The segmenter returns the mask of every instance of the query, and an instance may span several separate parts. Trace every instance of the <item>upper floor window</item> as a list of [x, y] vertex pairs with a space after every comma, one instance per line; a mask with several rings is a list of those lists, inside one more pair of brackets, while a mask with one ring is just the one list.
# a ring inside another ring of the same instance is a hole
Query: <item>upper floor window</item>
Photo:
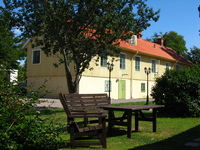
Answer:
[[152, 61], [152, 73], [156, 73], [156, 60], [152, 59], [151, 63]]
[[120, 53], [120, 69], [125, 69], [126, 67], [125, 62], [126, 58], [126, 54], [122, 53]]
[[170, 69], [170, 63], [166, 63], [166, 69]]
[[107, 57], [101, 57], [100, 60], [100, 66], [103, 67], [107, 67]]
[[39, 64], [41, 59], [41, 50], [33, 50], [32, 55], [32, 64]]
[[140, 71], [140, 61], [141, 61], [139, 56], [135, 56], [135, 71]]

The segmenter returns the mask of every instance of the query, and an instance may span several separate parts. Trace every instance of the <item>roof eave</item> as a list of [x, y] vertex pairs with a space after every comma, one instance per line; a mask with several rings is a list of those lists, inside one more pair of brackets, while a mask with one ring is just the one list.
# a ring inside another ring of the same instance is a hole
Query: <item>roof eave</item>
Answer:
[[30, 39], [28, 39], [24, 44], [22, 47], [22, 49], [26, 49], [25, 48], [28, 44], [30, 41]]
[[192, 64], [180, 61], [174, 59], [170, 59], [165, 57], [160, 56], [147, 53], [136, 50], [126, 48], [122, 47], [121, 48], [126, 51], [133, 52], [134, 51], [138, 56], [140, 54], [153, 57], [160, 58], [160, 59], [168, 61], [177, 63], [177, 62], [182, 64], [190, 66], [191, 64], [192, 66]]

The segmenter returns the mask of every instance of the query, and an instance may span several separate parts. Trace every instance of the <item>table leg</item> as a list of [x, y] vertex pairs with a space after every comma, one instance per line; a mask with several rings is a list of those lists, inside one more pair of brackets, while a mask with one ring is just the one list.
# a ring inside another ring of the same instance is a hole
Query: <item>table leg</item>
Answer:
[[138, 111], [135, 111], [135, 131], [138, 131], [139, 122], [138, 117]]
[[132, 134], [132, 111], [127, 111], [127, 137], [130, 138], [131, 138]]
[[153, 110], [153, 115], [152, 113], [153, 117], [152, 115], [153, 119], [153, 132], [156, 132], [156, 111], [158, 110], [154, 109]]
[[113, 126], [112, 122], [113, 116], [114, 111], [112, 110], [108, 110], [108, 133], [110, 134]]

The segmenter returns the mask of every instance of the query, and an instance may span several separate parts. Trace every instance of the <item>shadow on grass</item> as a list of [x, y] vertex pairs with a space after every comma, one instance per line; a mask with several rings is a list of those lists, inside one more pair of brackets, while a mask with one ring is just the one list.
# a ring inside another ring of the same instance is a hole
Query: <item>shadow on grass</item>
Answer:
[[123, 129], [117, 128], [116, 127], [111, 129], [113, 130], [109, 132], [111, 133], [107, 133], [107, 137], [114, 137], [124, 135], [128, 134], [127, 133], [127, 131]]
[[185, 146], [184, 144], [190, 142], [194, 142], [193, 140], [197, 138], [200, 138], [200, 125], [197, 126], [179, 134], [162, 141], [151, 144], [146, 145], [142, 146], [140, 146], [136, 148], [128, 149], [131, 150], [163, 150], [180, 150], [178, 149], [185, 150], [200, 150], [200, 146], [196, 147], [189, 146]]
[[[108, 131], [107, 136], [108, 137], [114, 137], [126, 135], [127, 137], [127, 129], [124, 127], [113, 127], [111, 132], [110, 130], [110, 134]], [[138, 131], [132, 130], [132, 133], [140, 132], [142, 131]]]

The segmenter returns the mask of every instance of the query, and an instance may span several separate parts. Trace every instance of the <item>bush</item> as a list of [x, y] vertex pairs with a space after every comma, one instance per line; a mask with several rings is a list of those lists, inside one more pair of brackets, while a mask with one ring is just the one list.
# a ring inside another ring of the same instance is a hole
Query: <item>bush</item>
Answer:
[[166, 72], [160, 77], [156, 79], [156, 83], [154, 87], [152, 89], [152, 96], [155, 100], [155, 103], [165, 105], [165, 113], [166, 113], [170, 115], [184, 117], [193, 117], [200, 116], [200, 66], [192, 66], [194, 67], [177, 70], [166, 70]]
[[[55, 121], [57, 120], [52, 120], [48, 118], [48, 122], [40, 117], [40, 112], [35, 110], [36, 108], [36, 104], [40, 102], [39, 100], [38, 94], [40, 91], [33, 92], [27, 97], [20, 93], [19, 87], [7, 82], [2, 78], [0, 78], [0, 138], [1, 136], [0, 143], [0, 149], [9, 150], [15, 150], [13, 149], [22, 150], [46, 150], [53, 150], [58, 149], [60, 141], [59, 136], [62, 130], [62, 126], [56, 124]], [[40, 88], [41, 91], [44, 88]]]

